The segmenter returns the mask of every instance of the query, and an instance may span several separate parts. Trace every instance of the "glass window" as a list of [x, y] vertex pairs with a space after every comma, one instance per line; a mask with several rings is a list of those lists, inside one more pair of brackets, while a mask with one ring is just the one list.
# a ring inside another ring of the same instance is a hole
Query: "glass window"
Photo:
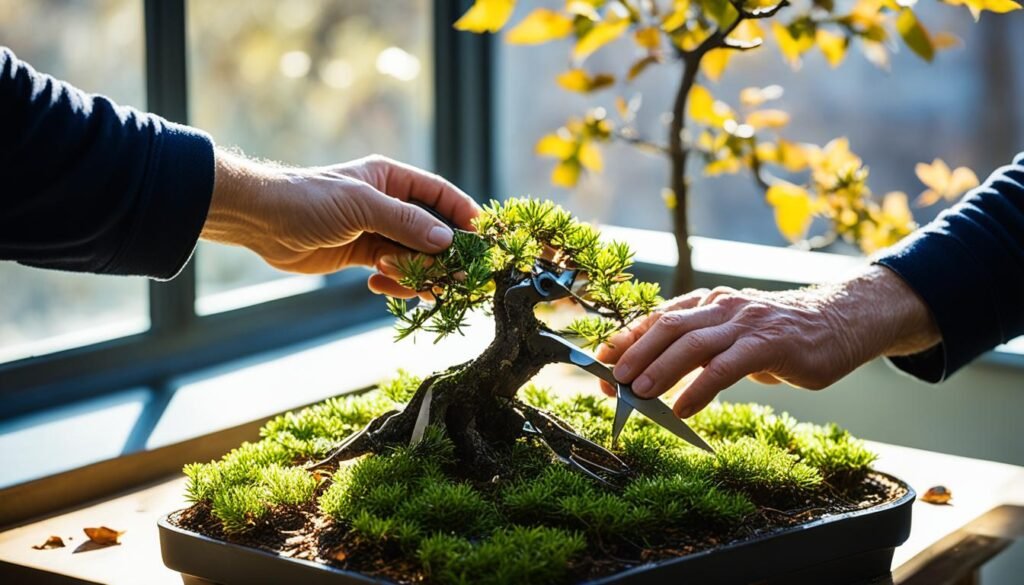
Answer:
[[[839, 70], [830, 69], [820, 54], [811, 54], [797, 73], [784, 64], [772, 39], [764, 49], [735, 56], [719, 84], [703, 81], [715, 95], [735, 104], [742, 87], [781, 84], [786, 90], [779, 106], [794, 114], [785, 135], [788, 139], [822, 144], [835, 137], [846, 136], [871, 170], [871, 186], [877, 195], [899, 189], [914, 197], [923, 190], [914, 173], [914, 164], [940, 157], [951, 164], [971, 166], [981, 177], [1013, 159], [1024, 137], [1024, 77], [1018, 64], [1024, 60], [1024, 14], [987, 14], [976, 24], [964, 8], [922, 3], [916, 8], [932, 31], [951, 31], [965, 41], [963, 47], [942, 52], [930, 65], [903, 48], [893, 57], [890, 74], [873, 66], [853, 46]], [[584, 96], [559, 89], [554, 78], [567, 67], [570, 40], [536, 46], [512, 46], [500, 41], [497, 53], [499, 183], [501, 196], [530, 194], [554, 198], [587, 219], [632, 227], [668, 230], [672, 223], [659, 194], [668, 177], [668, 163], [619, 143], [604, 148], [605, 173], [584, 177], [576, 189], [569, 191], [550, 186], [552, 160], [535, 156], [532, 149], [539, 138], [595, 104], [614, 112], [614, 96], [644, 95], [637, 125], [641, 133], [665, 143], [666, 119], [682, 67], [676, 63], [648, 69], [633, 84]], [[714, 178], [694, 176], [691, 204], [691, 228], [695, 235], [779, 245], [787, 244], [775, 229], [771, 211], [747, 174]], [[637, 56], [631, 40], [623, 39], [598, 51], [586, 63], [589, 71], [622, 73]], [[513, 23], [544, 1], [530, 0], [518, 3]], [[928, 221], [938, 208], [914, 210], [920, 222]]]
[[[87, 91], [107, 94], [120, 104], [145, 107], [143, 21], [141, 0], [94, 0], [86, 2], [0, 0], [0, 43], [7, 46], [36, 69], [67, 81]], [[0, 290], [4, 299], [0, 304], [0, 362], [51, 352], [145, 330], [148, 326], [147, 285], [145, 279], [73, 274], [28, 268], [11, 262], [0, 262]]]
[[[230, 1], [226, 2], [188, 2], [190, 122], [212, 133], [218, 144], [240, 147], [247, 155], [291, 165], [326, 165], [377, 153], [429, 168], [432, 124], [432, 7], [426, 0], [288, 0]], [[201, 244], [197, 256], [198, 281], [197, 310], [203, 314], [320, 287], [327, 280], [316, 277], [296, 277], [274, 270], [246, 250]]]

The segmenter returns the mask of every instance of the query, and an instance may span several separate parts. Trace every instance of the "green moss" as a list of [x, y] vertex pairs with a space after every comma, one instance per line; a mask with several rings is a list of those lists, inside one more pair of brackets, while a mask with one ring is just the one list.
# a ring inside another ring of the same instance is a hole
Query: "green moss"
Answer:
[[414, 523], [397, 517], [383, 517], [364, 511], [354, 517], [351, 522], [351, 530], [357, 542], [361, 544], [367, 544], [382, 548], [392, 546], [397, 547], [399, 550], [414, 553], [423, 536], [421, 529]]
[[724, 490], [715, 486], [709, 479], [697, 476], [676, 475], [665, 477], [648, 477], [639, 479], [631, 483], [624, 492], [623, 497], [634, 505], [650, 510], [658, 526], [663, 528], [673, 526], [683, 522], [699, 525], [710, 521], [721, 525], [738, 522], [756, 509], [747, 497], [741, 494]]
[[756, 432], [756, 436], [758, 440], [767, 444], [775, 446], [788, 451], [794, 451], [797, 447], [797, 421], [787, 413], [783, 413], [779, 415], [766, 416], [762, 424], [759, 425]]
[[833, 424], [822, 427], [808, 425], [795, 437], [796, 451], [805, 463], [818, 469], [826, 480], [838, 480], [849, 479], [867, 471], [877, 458], [877, 454], [869, 450], [861, 440], [856, 439], [847, 431]]
[[[317, 501], [321, 512], [349, 531], [353, 542], [380, 556], [419, 564], [431, 583], [535, 583], [564, 581], [572, 557], [587, 549], [653, 541], [670, 529], [731, 530], [756, 513], [757, 505], [784, 506], [788, 499], [812, 497], [868, 470], [875, 455], [840, 427], [798, 424], [790, 415], [755, 405], [715, 405], [694, 417], [694, 426], [715, 444], [716, 455], [704, 453], [637, 415], [630, 419], [615, 450], [635, 475], [619, 489], [600, 484], [555, 461], [547, 447], [535, 438], [521, 438], [508, 450], [508, 471], [486, 485], [469, 484], [458, 475], [454, 445], [439, 428], [429, 427], [419, 444], [361, 458], [322, 480], [301, 468], [377, 415], [396, 407], [420, 381], [404, 372], [379, 391], [336, 399], [273, 419], [262, 431], [262, 441], [244, 444], [217, 461], [185, 466], [188, 500], [207, 504], [228, 534], [249, 530], [276, 506], [305, 504], [313, 501], [321, 480], [328, 484]], [[595, 395], [562, 398], [545, 388], [524, 389], [525, 400], [551, 410], [593, 440], [608, 445], [614, 402]]]
[[693, 453], [692, 449], [684, 448], [688, 445], [673, 435], [654, 425], [638, 424], [628, 425], [620, 440], [623, 458], [628, 461], [632, 469], [639, 475], [666, 475], [688, 472], [692, 466], [691, 460]]
[[420, 480], [427, 476], [442, 476], [441, 466], [436, 462], [416, 455], [413, 449], [397, 449], [390, 454], [366, 457], [352, 465], [342, 468], [334, 474], [331, 485], [320, 498], [319, 505], [324, 514], [338, 520], [350, 519], [365, 511], [374, 514], [391, 514], [398, 510], [394, 507], [388, 507], [388, 503], [404, 500]]
[[719, 444], [714, 456], [704, 456], [699, 465], [706, 470], [717, 482], [752, 495], [808, 492], [822, 484], [822, 476], [818, 470], [798, 460], [798, 457], [780, 448], [760, 442], [753, 438], [746, 437], [733, 442]]
[[605, 397], [592, 394], [579, 394], [554, 402], [549, 409], [560, 418], [570, 425], [581, 435], [593, 441], [603, 444], [610, 442], [611, 422], [614, 416], [613, 403]]
[[646, 507], [636, 506], [615, 494], [605, 493], [595, 496], [572, 496], [559, 500], [560, 513], [569, 519], [571, 525], [575, 525], [589, 535], [601, 541], [606, 541], [637, 536], [655, 522], [655, 511]]
[[241, 532], [248, 529], [268, 511], [269, 507], [264, 495], [258, 486], [242, 485], [235, 485], [217, 491], [212, 498], [212, 514], [221, 521], [226, 532]]
[[501, 522], [495, 506], [480, 493], [464, 483], [453, 483], [442, 478], [428, 477], [420, 481], [410, 498], [397, 509], [396, 518], [406, 521], [419, 527], [426, 533], [439, 532], [469, 536], [479, 536], [487, 534]]
[[689, 419], [688, 423], [707, 440], [722, 440], [731, 441], [746, 437], [754, 437], [770, 418], [773, 413], [771, 407], [747, 403], [713, 403]]
[[528, 404], [541, 409], [550, 409], [556, 401], [555, 395], [550, 388], [541, 387], [531, 383], [523, 387], [520, 391], [521, 399]]
[[360, 395], [337, 397], [307, 408], [297, 413], [289, 412], [274, 418], [261, 429], [261, 436], [281, 445], [289, 451], [293, 457], [308, 458], [317, 458], [324, 455], [337, 443], [363, 427], [377, 416], [396, 407], [396, 403], [379, 391]]
[[513, 444], [509, 454], [509, 471], [507, 479], [514, 481], [535, 478], [553, 465], [553, 457], [550, 450], [536, 439], [525, 437], [518, 440]]
[[416, 376], [403, 369], [399, 369], [397, 375], [389, 380], [381, 383], [378, 387], [382, 394], [393, 402], [402, 404], [406, 403], [411, 399], [422, 382], [422, 377]]
[[568, 571], [569, 560], [586, 549], [586, 540], [578, 533], [547, 527], [512, 527], [496, 531], [492, 536], [476, 545], [465, 539], [443, 535], [434, 535], [422, 541], [418, 553], [418, 558], [430, 582], [442, 584], [478, 583], [482, 585], [555, 583], [563, 580]]
[[263, 488], [268, 502], [272, 504], [285, 505], [298, 505], [306, 503], [312, 498], [318, 482], [308, 471], [299, 467], [284, 467], [278, 464], [274, 464], [260, 469], [260, 484]]
[[561, 500], [571, 497], [592, 498], [595, 494], [595, 488], [592, 481], [584, 476], [560, 465], [554, 466], [550, 465], [537, 476], [526, 478], [505, 488], [500, 495], [501, 504], [508, 518], [514, 522], [528, 524], [536, 522], [551, 523], [560, 521], [563, 517], [563, 510]]

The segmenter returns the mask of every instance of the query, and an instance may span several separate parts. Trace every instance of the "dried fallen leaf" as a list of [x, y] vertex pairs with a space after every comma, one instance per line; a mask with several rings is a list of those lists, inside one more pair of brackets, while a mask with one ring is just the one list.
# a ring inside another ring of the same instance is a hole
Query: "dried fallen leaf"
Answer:
[[952, 498], [952, 492], [944, 486], [939, 485], [930, 488], [921, 496], [921, 500], [928, 503], [938, 505], [944, 505], [949, 504]]
[[41, 545], [33, 545], [32, 548], [38, 550], [48, 550], [57, 548], [61, 548], [65, 547], [65, 543], [64, 543], [62, 538], [58, 536], [51, 536]]
[[96, 544], [106, 546], [120, 544], [120, 538], [124, 533], [124, 531], [118, 531], [104, 526], [96, 528], [84, 528], [84, 532], [91, 541]]

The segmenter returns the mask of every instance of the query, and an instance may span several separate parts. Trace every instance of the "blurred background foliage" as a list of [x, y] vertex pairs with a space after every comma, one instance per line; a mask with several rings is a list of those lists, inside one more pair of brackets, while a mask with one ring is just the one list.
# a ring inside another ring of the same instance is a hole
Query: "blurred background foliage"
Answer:
[[[905, 191], [919, 224], [928, 221], [944, 206], [918, 208], [915, 200], [927, 188], [917, 176], [916, 164], [940, 158], [954, 168], [966, 165], [982, 178], [1021, 150], [1023, 78], [1017, 65], [1024, 56], [1024, 22], [1024, 13], [984, 14], [976, 24], [966, 8], [923, 0], [913, 9], [933, 36], [956, 37], [961, 41], [936, 53], [931, 63], [925, 62], [900, 41], [889, 44], [889, 67], [877, 67], [851, 45], [848, 56], [832, 68], [823, 52], [816, 49], [803, 55], [796, 69], [781, 55], [769, 22], [762, 22], [768, 49], [733, 54], [720, 78], [699, 81], [715, 97], [739, 109], [744, 88], [783, 87], [783, 95], [760, 106], [788, 112], [785, 134], [790, 141], [825, 145], [840, 136], [871, 170], [870, 183], [879, 196], [891, 191]], [[617, 98], [640, 105], [631, 124], [639, 136], [662, 142], [679, 76], [679, 63], [650, 67], [630, 82], [624, 75], [644, 51], [633, 34], [623, 34], [586, 58], [585, 68], [592, 79], [605, 72], [614, 73], [621, 83], [614, 90], [600, 89], [589, 94], [565, 90], [564, 73], [573, 67], [573, 37], [538, 46], [516, 46], [504, 41], [498, 44], [500, 180], [503, 193], [548, 193], [580, 215], [604, 223], [661, 230], [673, 228], [661, 192], [668, 183], [669, 165], [649, 149], [637, 149], [624, 140], [603, 144], [601, 172], [583, 172], [575, 189], [551, 186], [552, 161], [534, 155], [538, 140], [591, 108], [602, 108], [610, 121], [617, 121]], [[775, 245], [789, 243], [775, 224], [772, 207], [766, 204], [764, 190], [743, 174], [709, 177], [693, 172], [691, 230], [696, 235]], [[510, 29], [538, 8], [561, 10], [566, 3], [550, 0], [518, 0], [510, 20]], [[836, 1], [836, 13], [851, 9], [852, 1]], [[532, 88], [533, 99], [522, 100], [523, 86]], [[829, 250], [850, 253], [857, 249], [840, 245]], [[812, 234], [825, 228], [820, 218], [811, 227]], [[507, 42], [510, 30], [500, 34]]]
[[[692, 289], [693, 279], [688, 239], [693, 227], [689, 218], [691, 176], [748, 175], [762, 192], [780, 234], [792, 243], [811, 248], [830, 248], [839, 238], [869, 254], [893, 244], [916, 228], [906, 191], [896, 190], [875, 194], [869, 183], [870, 169], [844, 136], [817, 143], [795, 140], [785, 133], [792, 115], [775, 105], [785, 92], [781, 84], [750, 85], [725, 98], [714, 86], [740, 57], [761, 54], [764, 46], [772, 43], [793, 71], [801, 70], [804, 58], [816, 53], [832, 68], [839, 68], [854, 49], [880, 70], [891, 72], [892, 55], [902, 48], [931, 63], [940, 53], [961, 46], [961, 38], [946, 30], [933, 31], [918, 17], [925, 5], [916, 1], [862, 0], [571, 0], [559, 6], [533, 6], [523, 18], [511, 19], [518, 3], [514, 0], [477, 0], [453, 26], [476, 33], [495, 33], [507, 28], [505, 42], [516, 45], [539, 45], [562, 40], [572, 42], [566, 69], [554, 78], [563, 90], [583, 94], [614, 93], [614, 107], [594, 106], [538, 139], [536, 154], [557, 159], [550, 177], [553, 185], [574, 188], [584, 173], [601, 173], [605, 165], [601, 145], [619, 141], [669, 162], [668, 178], [660, 194], [671, 218], [679, 255], [674, 286], [676, 294]], [[916, 174], [929, 190], [916, 199], [919, 207], [954, 201], [979, 181], [968, 167], [951, 168], [938, 157], [932, 164], [917, 163]], [[644, 107], [644, 93], [635, 92], [631, 85], [654, 68], [662, 82], [676, 82], [671, 101], [657, 110], [660, 127], [649, 133], [638, 129], [637, 115]], [[946, 0], [947, 7], [960, 7], [961, 17], [1000, 16], [1022, 8], [1015, 0]], [[629, 60], [609, 69], [588, 59], [616, 42]], [[816, 217], [820, 225], [817, 233], [810, 230]]]

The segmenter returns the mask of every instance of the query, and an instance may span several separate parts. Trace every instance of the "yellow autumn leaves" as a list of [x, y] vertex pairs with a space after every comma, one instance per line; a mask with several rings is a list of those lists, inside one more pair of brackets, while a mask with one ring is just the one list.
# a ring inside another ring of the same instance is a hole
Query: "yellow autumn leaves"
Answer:
[[[737, 56], [773, 40], [784, 60], [797, 69], [808, 54], [817, 53], [833, 68], [840, 67], [853, 47], [879, 67], [888, 68], [893, 42], [900, 40], [916, 55], [931, 61], [937, 52], [960, 43], [950, 34], [930, 31], [914, 11], [916, 0], [853, 0], [841, 3], [827, 0], [781, 5], [778, 0], [663, 0], [655, 3], [630, 0], [565, 0], [565, 4], [533, 9], [507, 30], [505, 38], [511, 44], [535, 45], [558, 40], [571, 41], [569, 68], [557, 76], [557, 85], [570, 92], [591, 93], [630, 81], [657, 64], [682, 55], [698, 65], [705, 81], [718, 82]], [[783, 139], [781, 132], [790, 121], [790, 113], [769, 104], [783, 95], [779, 85], [743, 89], [736, 108], [715, 97], [703, 81], [689, 88], [685, 148], [702, 156], [706, 176], [748, 171], [765, 190], [766, 201], [773, 209], [778, 230], [791, 242], [805, 242], [815, 218], [823, 219], [831, 235], [849, 240], [868, 253], [891, 244], [915, 228], [908, 195], [893, 191], [876, 200], [867, 185], [868, 169], [843, 138], [818, 146]], [[550, 180], [559, 187], [575, 187], [584, 171], [600, 172], [604, 165], [599, 144], [619, 137], [643, 149], [664, 156], [667, 146], [641, 138], [632, 123], [640, 103], [638, 95], [627, 102], [621, 95], [615, 103], [622, 123], [616, 130], [599, 107], [538, 140], [535, 153], [557, 160]], [[955, 199], [979, 183], [973, 172], [963, 167], [952, 169], [939, 159], [917, 165], [916, 172], [926, 189], [914, 201], [919, 207]], [[514, 14], [515, 0], [477, 0], [455, 24], [457, 29], [492, 34], [506, 27]], [[583, 66], [590, 56], [617, 41], [638, 53], [623, 74], [589, 71]], [[941, 0], [947, 4], [965, 7], [977, 19], [983, 11], [999, 13], [1020, 9], [1019, 0]], [[663, 195], [668, 206], [686, 203], [667, 190]], [[773, 177], [766, 168], [790, 180]]]
[[[813, 145], [790, 145], [801, 150], [809, 173], [807, 184], [800, 185], [776, 179], [766, 191], [766, 201], [772, 206], [779, 231], [792, 243], [804, 241], [815, 217], [825, 218], [832, 233], [858, 245], [863, 252], [869, 254], [894, 244], [916, 228], [908, 197], [903, 191], [888, 192], [878, 203], [867, 186], [868, 170], [857, 156], [850, 151], [849, 142], [841, 137], [820, 148]], [[917, 206], [928, 206], [942, 200], [954, 201], [979, 183], [976, 175], [964, 166], [953, 170], [942, 160], [936, 159], [932, 164], [921, 163], [916, 166], [917, 176], [927, 188], [917, 199]]]
[[552, 172], [551, 180], [554, 185], [569, 188], [576, 186], [583, 169], [599, 173], [603, 168], [603, 159], [596, 143], [610, 140], [614, 127], [606, 118], [606, 112], [600, 108], [593, 109], [582, 119], [572, 119], [564, 126], [557, 131], [541, 138], [535, 148], [536, 154], [557, 159], [558, 161]]
[[[869, 171], [860, 158], [851, 151], [848, 139], [835, 139], [823, 147], [785, 140], [778, 133], [790, 120], [785, 111], [767, 106], [784, 95], [780, 86], [750, 87], [740, 91], [740, 111], [717, 99], [705, 86], [695, 85], [691, 91], [688, 114], [694, 123], [702, 126], [691, 148], [704, 156], [704, 175], [711, 176], [748, 170], [766, 189], [766, 202], [771, 206], [779, 232], [792, 243], [806, 242], [814, 218], [820, 218], [828, 225], [826, 241], [839, 237], [857, 245], [867, 254], [891, 245], [916, 228], [907, 195], [892, 191], [877, 201], [867, 185]], [[977, 177], [967, 168], [950, 169], [942, 160], [917, 166], [917, 175], [927, 188], [916, 201], [919, 206], [927, 206], [941, 200], [952, 201], [978, 184]], [[767, 173], [765, 167], [777, 169], [788, 177], [804, 173], [805, 180], [799, 183], [779, 179]]]

